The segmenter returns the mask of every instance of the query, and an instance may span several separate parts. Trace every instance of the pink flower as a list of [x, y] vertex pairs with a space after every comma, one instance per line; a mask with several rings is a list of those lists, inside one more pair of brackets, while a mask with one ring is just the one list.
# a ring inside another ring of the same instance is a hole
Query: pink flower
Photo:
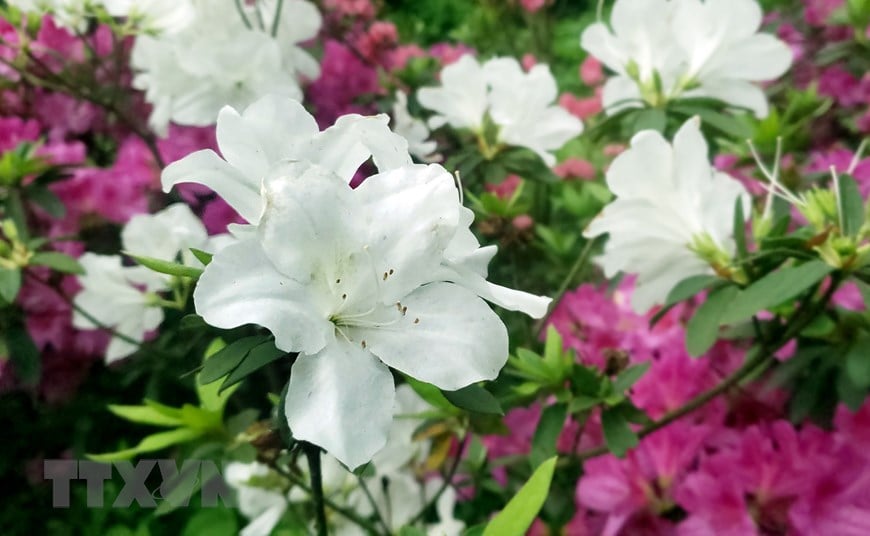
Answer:
[[429, 54], [440, 62], [442, 67], [449, 65], [458, 60], [465, 54], [477, 54], [474, 49], [462, 43], [454, 44], [443, 42], [432, 45], [429, 49]]
[[390, 22], [380, 21], [374, 21], [356, 40], [356, 48], [369, 63], [377, 65], [385, 64], [389, 54], [398, 42], [398, 32], [394, 24]]
[[529, 53], [525, 53], [522, 57], [521, 63], [524, 70], [529, 71], [538, 63], [537, 58], [533, 54]]
[[604, 75], [601, 62], [591, 55], [586, 57], [580, 66], [579, 71], [580, 78], [587, 86], [597, 86], [603, 83], [604, 79]]
[[409, 61], [414, 58], [422, 58], [426, 56], [426, 52], [422, 48], [415, 44], [411, 44], [409, 45], [400, 45], [395, 47], [390, 53], [388, 64], [390, 70], [400, 70], [406, 67]]
[[522, 214], [513, 218], [511, 222], [512, 226], [516, 229], [520, 231], [524, 231], [532, 229], [534, 226], [534, 219], [530, 215], [526, 214]]
[[553, 168], [553, 172], [562, 179], [575, 179], [594, 180], [597, 175], [597, 171], [594, 165], [587, 160], [580, 158], [570, 157]]
[[486, 191], [491, 193], [502, 199], [508, 199], [511, 197], [522, 182], [522, 180], [518, 175], [510, 174], [502, 182], [493, 184], [489, 183], [485, 184]]
[[245, 223], [241, 216], [220, 197], [216, 197], [205, 205], [202, 215], [202, 220], [209, 234], [218, 234], [227, 232], [228, 225], [232, 223]]
[[863, 103], [864, 99], [864, 92], [861, 82], [851, 73], [839, 65], [834, 65], [824, 69], [819, 76], [818, 83], [818, 90], [819, 94], [834, 98], [841, 106], [848, 107]]
[[524, 10], [530, 13], [535, 13], [547, 4], [547, 0], [519, 0]]
[[316, 111], [315, 115], [322, 128], [334, 123], [339, 116], [350, 113], [369, 114], [375, 111], [371, 105], [361, 104], [360, 96], [377, 94], [381, 92], [378, 75], [374, 68], [365, 64], [344, 45], [334, 40], [326, 40], [323, 58], [321, 64], [321, 76], [307, 87], [307, 96]]
[[611, 456], [595, 458], [586, 462], [584, 475], [581, 479], [577, 491], [577, 502], [584, 507], [606, 513], [608, 517], [602, 535], [635, 534], [639, 532], [629, 530], [624, 526], [631, 521], [668, 526], [657, 515], [669, 511], [675, 506], [673, 491], [679, 486], [693, 462], [708, 432], [708, 428], [689, 425], [683, 422], [677, 422], [650, 435], [642, 440], [637, 448], [631, 451], [621, 460]]
[[804, 17], [807, 23], [814, 26], [824, 26], [828, 24], [828, 20], [832, 13], [839, 7], [843, 5], [844, 0], [804, 0]]
[[375, 7], [370, 0], [324, 0], [324, 9], [334, 12], [337, 15], [342, 17], [357, 18], [367, 20], [374, 18], [376, 11]]
[[599, 113], [602, 111], [602, 100], [598, 91], [593, 97], [581, 98], [569, 93], [563, 93], [559, 99], [559, 105], [566, 109], [571, 114], [581, 119], [586, 119]]

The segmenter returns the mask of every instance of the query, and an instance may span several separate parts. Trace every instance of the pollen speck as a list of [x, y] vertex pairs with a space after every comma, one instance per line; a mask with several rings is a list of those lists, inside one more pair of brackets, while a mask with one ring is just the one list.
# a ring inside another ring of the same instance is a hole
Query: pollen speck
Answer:
[[414, 324], [418, 324], [420, 323], [420, 319], [419, 318], [415, 318], [414, 323]]

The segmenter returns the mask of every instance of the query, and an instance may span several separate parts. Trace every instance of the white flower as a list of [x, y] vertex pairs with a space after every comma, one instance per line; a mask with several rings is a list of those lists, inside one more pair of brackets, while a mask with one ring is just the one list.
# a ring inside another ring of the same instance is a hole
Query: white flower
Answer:
[[424, 122], [411, 116], [407, 108], [407, 94], [402, 91], [396, 91], [395, 96], [395, 101], [392, 109], [394, 122], [393, 130], [408, 141], [408, 149], [411, 154], [425, 161], [433, 161], [433, 154], [437, 147], [437, 142], [428, 139], [430, 133]]
[[537, 64], [527, 74], [514, 58], [495, 58], [485, 63], [483, 68], [490, 85], [489, 112], [494, 123], [499, 127], [498, 140], [509, 145], [526, 147], [537, 153], [550, 167], [557, 162], [551, 153], [582, 132], [583, 126], [582, 122], [562, 107], [554, 105], [558, 92], [556, 82], [547, 65]]
[[[469, 287], [479, 286], [480, 273], [464, 278], [446, 257], [451, 248], [455, 265], [467, 269], [472, 251], [464, 233], [468, 231], [452, 178], [441, 166], [410, 165], [370, 177], [354, 190], [345, 178], [305, 161], [280, 166], [264, 184], [266, 209], [254, 235], [217, 253], [201, 277], [194, 296], [197, 312], [211, 325], [228, 329], [253, 322], [272, 331], [277, 348], [298, 353], [292, 371], [284, 410], [294, 437], [320, 445], [350, 468], [366, 462], [386, 444], [396, 392], [388, 366], [449, 391], [497, 376], [507, 357], [507, 331], [498, 316]], [[537, 313], [543, 314], [549, 299], [531, 297]], [[525, 300], [508, 304], [518, 308], [528, 305]]]
[[498, 128], [497, 141], [509, 145], [526, 147], [537, 153], [550, 166], [556, 162], [551, 152], [560, 148], [570, 139], [580, 134], [583, 128], [581, 121], [559, 106], [553, 105], [557, 96], [556, 82], [547, 65], [536, 65], [527, 74], [514, 58], [493, 58], [481, 66], [472, 55], [464, 55], [460, 60], [444, 68], [441, 73], [441, 87], [420, 88], [417, 97], [421, 105], [437, 113], [429, 121], [430, 127], [435, 128], [448, 124], [455, 128], [468, 128], [480, 135], [487, 115]]
[[[130, 340], [142, 343], [147, 333], [156, 329], [164, 318], [157, 294], [170, 289], [171, 277], [156, 273], [140, 266], [124, 267], [120, 256], [108, 256], [85, 253], [79, 260], [86, 273], [78, 278], [82, 288], [75, 298], [76, 311], [72, 323], [80, 329], [95, 329], [106, 325], [125, 338], [113, 337], [107, 349], [105, 359], [110, 363], [134, 353], [139, 347]], [[189, 251], [189, 247], [215, 251], [227, 242], [219, 237], [209, 238], [203, 225], [186, 204], [178, 203], [152, 215], [135, 215], [122, 231], [122, 247], [126, 253], [173, 261], [180, 255], [185, 264], [202, 266]]]
[[100, 0], [109, 14], [114, 17], [129, 18], [136, 21], [136, 27], [142, 31], [154, 33], [175, 33], [185, 28], [191, 24], [196, 14], [193, 4], [191, 0]]
[[239, 532], [239, 536], [269, 536], [284, 514], [288, 506], [288, 496], [275, 488], [266, 487], [271, 471], [267, 466], [256, 462], [247, 463], [233, 462], [226, 465], [223, 476], [226, 482], [236, 493], [237, 504], [240, 512], [251, 521]]
[[762, 11], [755, 0], [616, 0], [610, 22], [611, 28], [600, 22], [589, 26], [581, 36], [581, 46], [616, 73], [604, 86], [603, 103], [610, 114], [626, 106], [637, 106], [640, 99], [656, 106], [667, 100], [682, 97], [714, 97], [733, 105], [748, 108], [759, 117], [767, 116], [768, 109], [763, 90], [752, 83], [774, 79], [782, 75], [790, 66], [792, 55], [787, 45], [772, 35], [758, 33], [762, 20]]
[[420, 104], [436, 113], [429, 121], [429, 126], [435, 129], [447, 124], [456, 129], [466, 128], [476, 131], [482, 129], [484, 116], [488, 106], [488, 82], [481, 66], [472, 55], [467, 54], [442, 70], [440, 76], [441, 86], [421, 88], [416, 95]]
[[322, 21], [315, 7], [301, 0], [285, 1], [275, 38], [271, 32], [274, 10], [266, 11], [275, 3], [265, 3], [245, 10], [251, 28], [246, 27], [232, 0], [222, 0], [218, 4], [200, 0], [194, 2], [195, 14], [187, 26], [171, 35], [141, 36], [137, 39], [132, 52], [131, 64], [137, 73], [133, 81], [134, 87], [145, 91], [147, 101], [154, 106], [149, 122], [161, 134], [171, 120], [179, 124], [201, 126], [213, 124], [221, 108], [226, 105], [243, 108], [265, 94], [276, 93], [298, 99], [302, 96], [299, 81], [301, 75], [313, 79], [320, 72], [314, 59], [296, 45], [314, 36]]
[[216, 192], [252, 225], [257, 223], [263, 210], [261, 191], [263, 180], [273, 167], [284, 161], [298, 160], [315, 163], [338, 175], [349, 183], [362, 163], [371, 158], [381, 172], [412, 163], [406, 141], [389, 130], [387, 115], [369, 117], [346, 115], [339, 118], [335, 125], [321, 132], [314, 119], [299, 102], [279, 95], [268, 95], [249, 105], [241, 115], [231, 107], [222, 108], [218, 117], [216, 130], [217, 140], [223, 159], [211, 150], [198, 151], [166, 167], [162, 175], [163, 188], [168, 192], [175, 184], [189, 182], [205, 185]]
[[677, 133], [672, 146], [656, 131], [641, 131], [631, 141], [631, 147], [615, 159], [606, 176], [607, 184], [616, 197], [590, 225], [584, 233], [588, 238], [608, 233], [609, 237], [600, 261], [606, 276], [612, 277], [621, 272], [637, 274], [637, 285], [631, 301], [636, 311], [644, 312], [654, 305], [662, 303], [671, 289], [681, 280], [694, 275], [713, 273], [710, 265], [695, 254], [689, 247], [698, 236], [706, 236], [724, 252], [733, 255], [735, 246], [732, 235], [734, 206], [737, 199], [742, 197], [748, 211], [748, 194], [738, 181], [712, 168], [707, 155], [707, 145], [699, 129], [699, 121], [695, 118], [686, 122]]

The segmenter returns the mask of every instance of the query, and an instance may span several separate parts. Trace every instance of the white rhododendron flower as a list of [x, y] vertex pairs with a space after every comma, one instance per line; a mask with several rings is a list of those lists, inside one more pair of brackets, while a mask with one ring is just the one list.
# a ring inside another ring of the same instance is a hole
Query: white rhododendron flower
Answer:
[[[82, 288], [75, 298], [76, 311], [73, 320], [74, 325], [81, 329], [96, 329], [102, 326], [109, 326], [124, 337], [113, 337], [106, 352], [106, 362], [112, 362], [134, 353], [139, 348], [132, 341], [142, 342], [147, 333], [156, 329], [164, 319], [158, 293], [170, 290], [171, 277], [156, 273], [140, 266], [123, 266], [121, 257], [85, 253], [79, 260], [86, 273], [78, 278]], [[180, 255], [187, 265], [202, 265], [189, 253], [189, 248], [212, 249], [210, 240], [202, 223], [185, 204], [178, 203], [152, 215], [139, 215], [132, 218], [122, 231], [122, 248], [126, 253], [173, 261]], [[93, 319], [81, 313], [81, 309], [88, 312]]]
[[224, 469], [223, 477], [229, 487], [235, 491], [239, 512], [251, 521], [239, 532], [239, 536], [269, 536], [284, 514], [288, 507], [288, 495], [282, 491], [265, 485], [269, 480], [271, 472], [268, 466], [257, 462], [244, 463], [240, 462], [233, 462], [226, 465]]
[[554, 105], [559, 90], [548, 66], [539, 63], [526, 73], [515, 58], [494, 58], [481, 65], [473, 56], [466, 54], [456, 62], [444, 68], [441, 73], [441, 87], [420, 88], [416, 96], [422, 106], [437, 113], [429, 121], [430, 127], [435, 128], [448, 124], [455, 128], [465, 128], [480, 133], [488, 117], [498, 128], [497, 142], [504, 144], [529, 148], [540, 156], [549, 165], [555, 164], [555, 158], [551, 153], [582, 132], [583, 123], [560, 106]]
[[386, 444], [396, 394], [390, 367], [446, 390], [456, 390], [475, 382], [495, 378], [507, 359], [507, 334], [504, 324], [477, 294], [542, 317], [550, 300], [486, 284], [477, 262], [492, 255], [468, 242], [468, 218], [460, 204], [452, 176], [438, 165], [409, 165], [370, 177], [353, 190], [345, 178], [312, 162], [290, 162], [277, 167], [263, 184], [266, 208], [256, 232], [216, 254], [200, 279], [194, 295], [197, 312], [213, 327], [232, 328], [253, 322], [272, 331], [277, 348], [299, 354], [293, 366], [284, 410], [294, 437], [319, 445], [352, 469], [368, 461]]
[[758, 32], [762, 22], [762, 10], [755, 0], [617, 0], [611, 13], [610, 27], [600, 22], [589, 26], [581, 36], [581, 46], [616, 73], [604, 86], [603, 103], [610, 113], [627, 106], [638, 106], [641, 99], [655, 106], [678, 97], [714, 97], [732, 105], [747, 108], [761, 118], [768, 114], [768, 105], [763, 90], [755, 83], [776, 79], [790, 67], [792, 56], [789, 47], [774, 36]]
[[297, 45], [317, 35], [322, 19], [316, 8], [303, 0], [290, 0], [282, 2], [275, 36], [271, 35], [278, 2], [270, 2], [244, 7], [246, 19], [242, 19], [232, 0], [214, 2], [194, 1], [195, 13], [188, 25], [176, 33], [153, 36], [143, 35], [136, 39], [131, 61], [136, 74], [133, 81], [134, 87], [145, 91], [146, 99], [153, 107], [149, 124], [162, 134], [170, 121], [180, 124], [200, 126], [213, 124], [223, 106], [244, 107], [266, 94], [275, 93], [301, 99], [300, 77], [314, 78], [320, 73], [316, 61]]
[[738, 198], [742, 198], [748, 212], [749, 195], [738, 181], [712, 167], [708, 159], [707, 144], [700, 131], [699, 121], [695, 118], [686, 122], [677, 133], [671, 146], [657, 131], [643, 131], [633, 137], [630, 148], [615, 159], [606, 175], [607, 185], [617, 198], [587, 227], [584, 236], [591, 237], [610, 234], [600, 261], [607, 277], [613, 277], [621, 272], [637, 274], [637, 283], [631, 301], [636, 311], [644, 312], [654, 305], [662, 303], [675, 285], [687, 277], [714, 272], [709, 263], [696, 254], [692, 247], [700, 237], [730, 256], [736, 247], [732, 235], [734, 207]]
[[108, 13], [114, 17], [128, 18], [135, 22], [137, 28], [147, 32], [158, 33], [176, 33], [191, 24], [196, 14], [192, 0], [101, 0]]
[[298, 101], [279, 95], [268, 95], [251, 104], [241, 114], [231, 107], [224, 107], [218, 116], [216, 128], [218, 146], [224, 158], [209, 150], [201, 150], [167, 166], [162, 175], [163, 188], [168, 192], [175, 184], [192, 182], [207, 186], [216, 192], [250, 224], [258, 224], [264, 205], [261, 193], [263, 180], [272, 168], [283, 161], [303, 160], [323, 166], [349, 183], [361, 165], [371, 157], [381, 172], [412, 163], [406, 140], [390, 131], [386, 115], [371, 116], [346, 115], [339, 118], [334, 125], [321, 132], [315, 120]]
[[396, 91], [392, 114], [394, 121], [393, 129], [395, 133], [405, 138], [408, 142], [408, 152], [424, 161], [432, 161], [438, 158], [433, 158], [433, 154], [437, 147], [437, 142], [429, 140], [430, 132], [423, 121], [415, 118], [409, 113], [407, 106], [407, 94], [402, 91]]

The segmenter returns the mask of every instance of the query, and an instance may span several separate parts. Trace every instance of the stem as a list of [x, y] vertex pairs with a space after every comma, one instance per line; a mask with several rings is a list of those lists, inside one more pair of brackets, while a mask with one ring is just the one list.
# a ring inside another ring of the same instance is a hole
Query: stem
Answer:
[[323, 493], [323, 486], [321, 468], [320, 451], [320, 447], [307, 442], [303, 442], [302, 447], [308, 462], [310, 474], [312, 495], [316, 513], [316, 523], [318, 536], [327, 536], [328, 532], [325, 511], [325, 505]]
[[[835, 274], [832, 278], [831, 283], [825, 293], [817, 302], [807, 307], [803, 307], [792, 316], [780, 338], [775, 344], [769, 345], [763, 343], [756, 354], [745, 362], [743, 366], [712, 388], [696, 396], [682, 406], [663, 415], [660, 419], [644, 427], [637, 433], [638, 437], [642, 438], [693, 412], [749, 377], [762, 371], [772, 364], [773, 354], [795, 337], [823, 310], [833, 295], [840, 283], [840, 278]], [[579, 453], [577, 457], [582, 461], [608, 453], [607, 445], [602, 445]]]
[[[331, 509], [370, 533], [374, 535], [378, 533], [377, 527], [353, 511], [337, 504], [329, 498], [323, 497], [323, 503]], [[314, 492], [312, 488], [293, 473], [280, 467], [278, 464], [272, 464], [273, 469], [286, 478], [294, 485], [298, 487], [308, 494], [313, 496]]]
[[540, 335], [544, 327], [554, 311], [556, 306], [562, 298], [580, 271], [586, 264], [593, 247], [597, 241], [596, 237], [588, 240], [583, 249], [561, 284], [544, 317], [537, 321], [533, 329], [536, 334]]
[[381, 524], [385, 531], [385, 534], [389, 534], [390, 530], [380, 511], [375, 501], [362, 476], [357, 477], [359, 484], [371, 506], [376, 518], [377, 522]]

